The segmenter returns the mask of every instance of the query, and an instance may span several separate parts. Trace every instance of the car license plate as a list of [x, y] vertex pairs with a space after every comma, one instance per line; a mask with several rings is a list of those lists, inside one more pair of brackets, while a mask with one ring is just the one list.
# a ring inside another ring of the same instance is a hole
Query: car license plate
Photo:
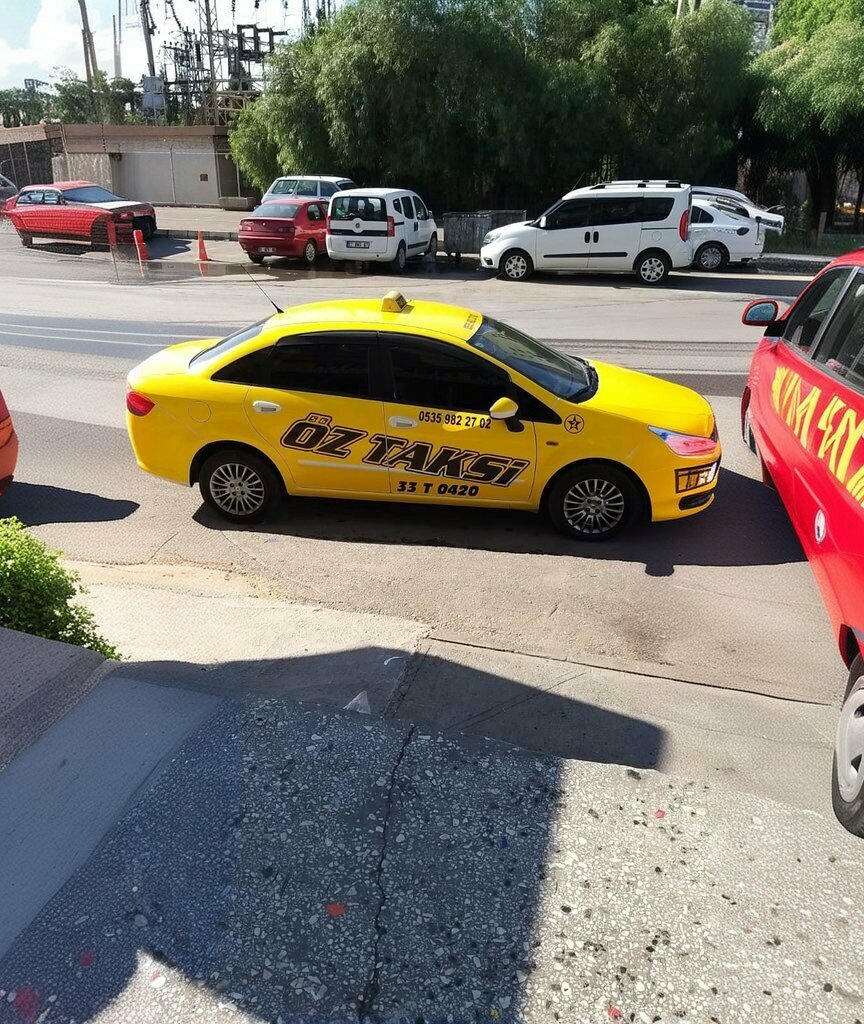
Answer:
[[276, 251], [275, 247], [258, 247], [257, 252], [260, 254], [274, 254]]
[[347, 241], [347, 248], [368, 249], [370, 244], [368, 241]]

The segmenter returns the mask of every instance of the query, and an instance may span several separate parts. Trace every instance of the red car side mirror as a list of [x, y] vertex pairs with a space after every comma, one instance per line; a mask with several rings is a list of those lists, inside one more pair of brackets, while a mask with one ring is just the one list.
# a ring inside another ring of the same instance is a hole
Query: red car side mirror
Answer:
[[741, 319], [742, 323], [749, 326], [757, 326], [766, 327], [772, 324], [779, 317], [779, 305], [774, 299], [758, 299], [748, 303], [743, 312]]

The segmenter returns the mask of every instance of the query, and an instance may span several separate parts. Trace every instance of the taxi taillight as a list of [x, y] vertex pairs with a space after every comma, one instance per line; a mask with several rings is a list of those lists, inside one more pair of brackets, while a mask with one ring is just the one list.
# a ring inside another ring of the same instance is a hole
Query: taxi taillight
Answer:
[[679, 221], [679, 225], [678, 229], [679, 235], [682, 241], [687, 241], [689, 236], [689, 208], [684, 210]]
[[393, 216], [387, 216], [387, 237], [395, 237], [395, 220]]
[[145, 396], [133, 390], [128, 389], [126, 395], [126, 406], [128, 411], [135, 416], [145, 416], [155, 407], [155, 403]]

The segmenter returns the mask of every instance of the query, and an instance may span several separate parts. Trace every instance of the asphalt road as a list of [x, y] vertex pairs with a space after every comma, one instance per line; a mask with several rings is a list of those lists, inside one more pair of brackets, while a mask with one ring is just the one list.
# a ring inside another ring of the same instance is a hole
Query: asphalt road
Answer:
[[[227, 528], [204, 510], [197, 494], [150, 478], [136, 468], [123, 427], [124, 375], [133, 364], [169, 340], [215, 334], [266, 315], [265, 302], [252, 283], [231, 278], [129, 286], [57, 278], [51, 283], [16, 276], [0, 260], [3, 283], [0, 317], [0, 382], [15, 416], [22, 443], [18, 481], [2, 505], [75, 560], [130, 564], [183, 562], [244, 571], [294, 601], [415, 619], [455, 638], [516, 650], [553, 651], [661, 666], [666, 674], [696, 673], [721, 685], [829, 702], [841, 675], [823, 607], [782, 506], [757, 480], [757, 465], [738, 438], [737, 400], [756, 335], [739, 324], [741, 304], [755, 294], [794, 295], [804, 278], [683, 277], [666, 288], [648, 291], [623, 278], [551, 278], [514, 286], [466, 271], [411, 273], [399, 284], [413, 295], [462, 302], [485, 310], [570, 350], [643, 368], [694, 385], [712, 400], [726, 447], [717, 503], [708, 513], [686, 521], [649, 527], [611, 544], [574, 549], [540, 517], [515, 513], [325, 501], [292, 502], [275, 525], [253, 529]], [[324, 271], [273, 283], [270, 290], [281, 304], [337, 295], [379, 295], [394, 283], [392, 275], [342, 276]]]

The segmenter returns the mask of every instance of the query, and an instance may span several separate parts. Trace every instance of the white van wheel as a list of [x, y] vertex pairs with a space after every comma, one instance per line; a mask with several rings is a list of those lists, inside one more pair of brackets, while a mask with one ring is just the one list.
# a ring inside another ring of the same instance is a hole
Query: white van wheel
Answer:
[[533, 273], [533, 263], [529, 255], [522, 250], [515, 249], [507, 252], [502, 258], [499, 265], [500, 274], [510, 280], [517, 281], [524, 280]]
[[437, 233], [433, 233], [431, 237], [428, 249], [426, 254], [434, 259], [436, 258], [438, 250], [438, 238]]
[[393, 268], [398, 274], [405, 271], [407, 259], [406, 248], [404, 243], [400, 241], [396, 255], [393, 261]]
[[639, 278], [644, 284], [657, 285], [664, 283], [668, 277], [671, 266], [668, 256], [657, 250], [644, 253], [639, 256], [634, 267]]

